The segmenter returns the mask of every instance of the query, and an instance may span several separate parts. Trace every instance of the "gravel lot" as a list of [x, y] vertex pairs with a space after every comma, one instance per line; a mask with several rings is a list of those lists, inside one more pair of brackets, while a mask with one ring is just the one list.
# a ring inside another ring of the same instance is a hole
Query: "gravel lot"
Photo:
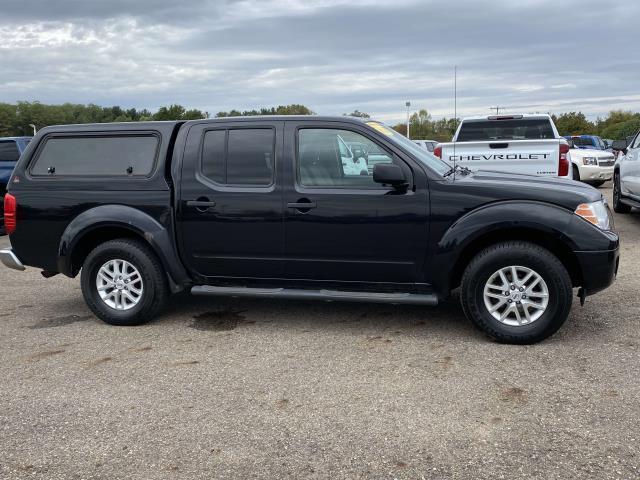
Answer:
[[640, 334], [640, 214], [615, 217], [623, 242], [619, 278], [612, 288], [589, 299], [583, 309], [576, 300], [569, 321], [552, 339], [531, 347], [495, 345], [473, 329], [455, 302], [433, 309], [419, 307], [178, 297], [163, 318], [146, 326], [131, 328], [110, 327], [92, 317], [82, 300], [78, 279], [43, 279], [35, 268], [23, 273], [0, 269], [3, 290], [0, 306], [0, 478], [194, 479], [199, 478], [625, 478], [640, 478]]

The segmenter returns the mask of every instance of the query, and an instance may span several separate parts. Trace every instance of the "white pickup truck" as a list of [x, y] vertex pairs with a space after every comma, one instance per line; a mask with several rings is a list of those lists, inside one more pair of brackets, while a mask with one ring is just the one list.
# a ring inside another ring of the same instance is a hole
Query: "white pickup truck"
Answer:
[[560, 136], [550, 116], [538, 114], [524, 114], [522, 115], [502, 115], [466, 118], [462, 120], [451, 142], [438, 144], [433, 153], [452, 166], [466, 167], [472, 170], [488, 170], [568, 178], [572, 178], [569, 155], [569, 143]]

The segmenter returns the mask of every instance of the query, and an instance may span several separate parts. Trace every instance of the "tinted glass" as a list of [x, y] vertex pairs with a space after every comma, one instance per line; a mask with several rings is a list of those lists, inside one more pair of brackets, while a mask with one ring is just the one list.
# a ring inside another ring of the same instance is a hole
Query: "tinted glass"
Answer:
[[[393, 163], [392, 156], [382, 148], [367, 138], [357, 133], [345, 130], [329, 129], [301, 129], [298, 134], [298, 168], [300, 183], [305, 186], [342, 187], [383, 188], [380, 184], [374, 183], [372, 174], [376, 163]], [[349, 144], [353, 146], [352, 150], [348, 149]]]
[[450, 170], [450, 166], [434, 155], [423, 148], [417, 145], [406, 137], [393, 129], [379, 122], [371, 121], [366, 123], [370, 127], [383, 134], [389, 138], [394, 143], [406, 151], [410, 153], [421, 162], [429, 167], [429, 168], [442, 175]]
[[571, 137], [571, 138], [576, 146], [592, 147], [594, 146], [593, 139], [589, 137]]
[[225, 184], [225, 156], [226, 130], [213, 130], [205, 133], [204, 139], [202, 159], [202, 172], [205, 176], [214, 181], [221, 184]]
[[12, 141], [0, 141], [0, 161], [18, 161], [20, 154], [17, 145], [15, 141], [11, 140]]
[[158, 140], [155, 136], [126, 135], [126, 136], [90, 137], [61, 137], [48, 139], [31, 170], [33, 175], [58, 175], [116, 176], [137, 175], [147, 176], [152, 172], [155, 160]]
[[256, 185], [267, 186], [273, 183], [275, 130], [271, 129], [232, 129], [228, 131], [227, 170], [226, 183], [232, 185]]
[[511, 120], [474, 120], [463, 122], [456, 141], [474, 141], [507, 140], [544, 139], [551, 139], [555, 138], [549, 119], [515, 119]]

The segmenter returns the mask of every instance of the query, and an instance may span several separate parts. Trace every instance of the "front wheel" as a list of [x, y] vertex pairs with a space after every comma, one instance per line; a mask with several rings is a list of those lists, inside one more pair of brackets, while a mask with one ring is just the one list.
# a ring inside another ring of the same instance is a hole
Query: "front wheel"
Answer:
[[574, 164], [572, 165], [573, 175], [573, 180], [580, 181], [580, 175], [578, 167]]
[[620, 175], [618, 171], [614, 172], [613, 185], [613, 207], [615, 212], [623, 214], [631, 212], [631, 207], [621, 202], [622, 198], [620, 180]]
[[537, 245], [525, 242], [513, 241], [496, 244], [483, 250], [472, 260], [466, 269], [462, 279], [461, 298], [462, 306], [466, 316], [475, 326], [497, 341], [505, 343], [522, 344], [536, 343], [554, 334], [567, 319], [572, 303], [572, 283], [569, 274], [557, 257], [547, 250]]
[[85, 301], [90, 309], [97, 317], [110, 324], [124, 326], [137, 325], [147, 322], [156, 316], [161, 310], [169, 293], [164, 271], [156, 255], [142, 242], [129, 239], [119, 239], [103, 243], [90, 252], [83, 265], [81, 276], [81, 287]]

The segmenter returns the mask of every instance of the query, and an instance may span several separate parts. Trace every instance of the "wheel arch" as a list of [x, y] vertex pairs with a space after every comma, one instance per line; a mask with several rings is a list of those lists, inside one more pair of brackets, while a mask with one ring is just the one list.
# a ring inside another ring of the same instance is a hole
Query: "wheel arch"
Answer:
[[526, 202], [510, 201], [489, 205], [473, 211], [458, 220], [449, 228], [440, 241], [432, 258], [433, 284], [436, 290], [443, 296], [447, 296], [451, 291], [459, 286], [465, 269], [473, 257], [488, 246], [505, 241], [523, 241], [535, 244], [545, 248], [558, 257], [567, 270], [575, 287], [582, 282], [582, 270], [574, 251], [579, 250], [573, 239], [566, 234], [572, 224], [572, 214], [567, 210], [554, 205], [537, 202]]
[[102, 205], [86, 211], [79, 215], [67, 226], [60, 240], [58, 251], [58, 271], [73, 278], [78, 274], [87, 255], [99, 244], [118, 238], [136, 239], [149, 246], [159, 259], [165, 269], [172, 291], [180, 291], [190, 280], [179, 259], [171, 233], [171, 229], [164, 226], [148, 214], [132, 207], [121, 205]]
[[451, 271], [451, 279], [449, 288], [453, 289], [459, 286], [466, 267], [476, 255], [489, 246], [508, 241], [521, 241], [531, 243], [542, 247], [548, 250], [557, 257], [567, 270], [574, 286], [580, 285], [582, 281], [582, 272], [577, 257], [568, 245], [547, 232], [531, 228], [518, 228], [499, 229], [487, 232], [465, 246], [458, 257]]

